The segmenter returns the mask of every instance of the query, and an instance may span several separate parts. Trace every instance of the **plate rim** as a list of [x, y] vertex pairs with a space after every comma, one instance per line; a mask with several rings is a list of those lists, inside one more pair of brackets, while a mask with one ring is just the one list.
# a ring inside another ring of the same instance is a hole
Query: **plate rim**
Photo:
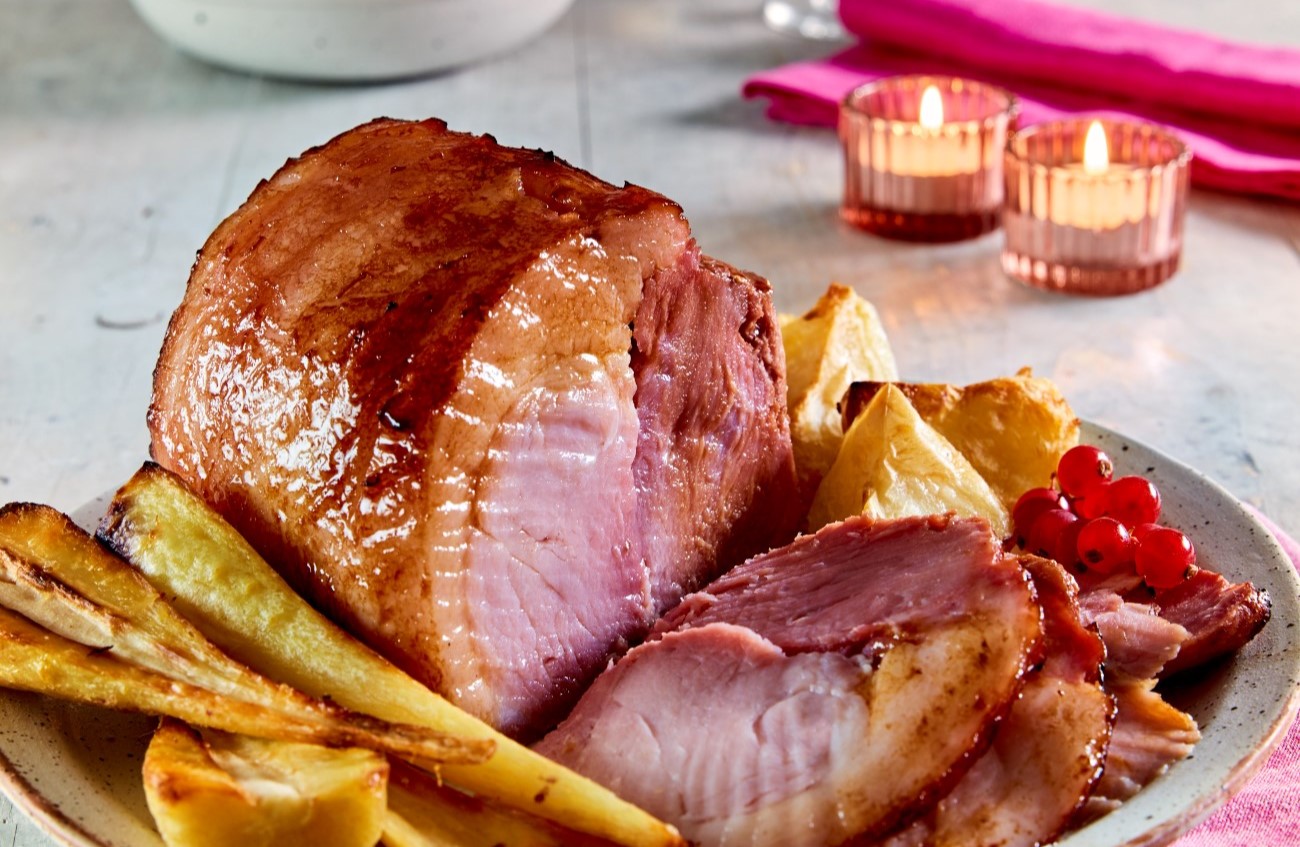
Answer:
[[18, 772], [4, 751], [0, 748], [0, 789], [14, 808], [20, 810], [37, 829], [62, 847], [110, 847], [112, 846], [85, 830], [65, 814]]

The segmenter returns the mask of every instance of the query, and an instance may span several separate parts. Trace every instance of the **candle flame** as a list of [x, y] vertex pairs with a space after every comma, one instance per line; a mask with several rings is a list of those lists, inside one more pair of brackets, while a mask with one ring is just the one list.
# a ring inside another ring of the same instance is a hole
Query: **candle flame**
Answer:
[[922, 128], [929, 130], [935, 130], [941, 127], [944, 121], [943, 108], [943, 101], [939, 91], [935, 85], [928, 85], [924, 90], [921, 98], [919, 110], [919, 122]]
[[1084, 172], [1089, 175], [1098, 175], [1104, 173], [1108, 170], [1110, 161], [1107, 138], [1104, 129], [1099, 121], [1094, 120], [1090, 125], [1085, 139], [1083, 160]]

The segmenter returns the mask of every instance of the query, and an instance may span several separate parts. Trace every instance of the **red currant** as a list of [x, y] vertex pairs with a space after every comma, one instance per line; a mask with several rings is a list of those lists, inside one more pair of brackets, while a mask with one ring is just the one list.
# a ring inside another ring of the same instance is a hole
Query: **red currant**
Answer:
[[1111, 480], [1113, 473], [1113, 463], [1106, 453], [1092, 445], [1078, 445], [1067, 451], [1058, 462], [1057, 473], [1057, 483], [1061, 491], [1071, 497], [1083, 497], [1093, 488]]
[[1081, 562], [1077, 542], [1081, 530], [1089, 523], [1083, 520], [1077, 520], [1066, 524], [1059, 534], [1055, 545], [1053, 549], [1051, 558], [1068, 569], [1079, 571]]
[[1077, 543], [1077, 553], [1083, 566], [1100, 574], [1108, 575], [1133, 562], [1134, 554], [1132, 540], [1128, 531], [1122, 524], [1113, 518], [1101, 517], [1086, 522], [1079, 532]]
[[1138, 476], [1126, 476], [1112, 482], [1107, 489], [1105, 515], [1114, 518], [1127, 527], [1133, 527], [1140, 524], [1157, 522], [1161, 509], [1161, 499], [1158, 490], [1150, 481]]
[[1143, 537], [1152, 530], [1161, 528], [1159, 524], [1155, 523], [1142, 523], [1130, 528], [1130, 534], [1135, 544], [1140, 543]]
[[1064, 497], [1053, 488], [1035, 488], [1027, 491], [1017, 500], [1012, 512], [1013, 529], [1017, 542], [1024, 548], [1029, 531], [1035, 521], [1043, 512], [1053, 509], [1069, 509]]
[[1036, 518], [1029, 531], [1025, 548], [1028, 552], [1051, 559], [1061, 535], [1070, 524], [1077, 522], [1079, 518], [1070, 511], [1063, 509], [1048, 509]]
[[1103, 516], [1108, 508], [1110, 483], [1106, 482], [1093, 486], [1085, 494], [1070, 498], [1070, 508], [1082, 518], [1091, 519]]
[[1151, 588], [1158, 589], [1175, 587], [1196, 572], [1196, 553], [1191, 541], [1184, 533], [1172, 528], [1158, 526], [1144, 530], [1136, 548], [1135, 563], [1137, 572]]

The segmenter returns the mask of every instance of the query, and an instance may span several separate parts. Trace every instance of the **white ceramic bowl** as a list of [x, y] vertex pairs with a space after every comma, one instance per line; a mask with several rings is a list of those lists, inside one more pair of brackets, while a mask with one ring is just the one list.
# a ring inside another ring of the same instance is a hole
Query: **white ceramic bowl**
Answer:
[[418, 75], [455, 67], [510, 50], [545, 30], [562, 15], [574, 0], [131, 0], [137, 11], [158, 34], [182, 50], [213, 63], [237, 70], [280, 77], [328, 81], [374, 81]]

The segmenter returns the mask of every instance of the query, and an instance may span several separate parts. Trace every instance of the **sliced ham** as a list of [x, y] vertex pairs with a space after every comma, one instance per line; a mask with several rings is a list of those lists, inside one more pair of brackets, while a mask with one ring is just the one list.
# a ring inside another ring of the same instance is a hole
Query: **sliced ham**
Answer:
[[793, 463], [785, 409], [784, 360], [766, 281], [702, 256], [676, 203], [637, 186], [614, 187], [539, 151], [504, 148], [489, 138], [450, 132], [442, 122], [379, 120], [350, 131], [286, 164], [215, 231], [200, 252], [159, 358], [149, 419], [153, 455], [217, 508], [306, 595], [381, 652], [476, 716], [523, 737], [550, 727], [621, 645], [642, 636], [660, 611], [742, 559], [793, 535]]
[[[1008, 603], [1015, 611], [1028, 579], [1013, 558], [1005, 558], [983, 520], [934, 516], [874, 522], [857, 517], [837, 524], [834, 531], [805, 535], [783, 548], [755, 558], [735, 568], [667, 613], [654, 629], [660, 633], [721, 620], [750, 628], [790, 652], [833, 650], [870, 655], [940, 624], [964, 620], [973, 615], [972, 603]], [[990, 581], [1000, 583], [1001, 591], [983, 599], [968, 596]], [[998, 617], [1011, 617], [1011, 610], [998, 609]]]
[[1116, 699], [1117, 715], [1101, 778], [1076, 822], [1081, 825], [1112, 811], [1167, 770], [1170, 765], [1187, 757], [1200, 736], [1195, 720], [1165, 701], [1154, 689], [1155, 680], [1112, 680], [1106, 686]]
[[857, 517], [750, 560], [684, 601], [657, 626], [652, 640], [636, 648], [596, 680], [567, 719], [536, 748], [678, 826], [687, 838], [702, 845], [837, 845], [856, 837], [875, 837], [921, 812], [949, 789], [986, 746], [993, 726], [1019, 692], [1025, 672], [1040, 657], [1040, 611], [1018, 561], [1003, 555], [983, 521], [948, 518], [910, 518], [873, 524]]
[[1051, 842], [1065, 830], [1089, 796], [1101, 773], [1114, 719], [1114, 702], [1101, 686], [1101, 666], [1105, 651], [1097, 634], [1082, 625], [1074, 580], [1056, 563], [1027, 556], [1022, 561], [1031, 575], [1043, 610], [1046, 659], [1040, 669], [1032, 673], [1004, 721], [998, 725], [993, 743], [958, 783], [933, 809], [885, 842], [886, 847], [1028, 847]]
[[1157, 679], [1184, 671], [1241, 648], [1259, 631], [1270, 615], [1267, 595], [1247, 583], [1233, 584], [1218, 574], [1203, 568], [1175, 588], [1152, 592], [1130, 573], [1093, 581], [1080, 598], [1085, 620], [1095, 624], [1107, 647], [1106, 688], [1117, 700], [1117, 718], [1101, 779], [1076, 821], [1081, 825], [1112, 811], [1177, 762], [1188, 756], [1200, 736], [1194, 718], [1167, 703], [1155, 688]]
[[1085, 622], [1096, 627], [1106, 646], [1106, 672], [1141, 679], [1156, 677], [1175, 656], [1191, 634], [1183, 627], [1160, 616], [1160, 607], [1153, 604], [1129, 601], [1110, 590], [1095, 590], [1083, 595], [1081, 604]]
[[1271, 608], [1268, 594], [1248, 583], [1231, 583], [1220, 574], [1201, 569], [1189, 579], [1174, 588], [1158, 592], [1155, 599], [1163, 618], [1184, 628], [1190, 634], [1176, 656], [1167, 663], [1163, 671], [1165, 676], [1177, 673], [1239, 650], [1256, 635], [1270, 618]]
[[1174, 588], [1154, 592], [1144, 586], [1139, 577], [1128, 571], [1099, 580], [1083, 574], [1080, 601], [1085, 621], [1096, 626], [1107, 646], [1107, 671], [1136, 679], [1168, 676], [1239, 650], [1256, 635], [1269, 618], [1270, 606], [1268, 595], [1248, 583], [1232, 583], [1219, 574], [1203, 568]]

